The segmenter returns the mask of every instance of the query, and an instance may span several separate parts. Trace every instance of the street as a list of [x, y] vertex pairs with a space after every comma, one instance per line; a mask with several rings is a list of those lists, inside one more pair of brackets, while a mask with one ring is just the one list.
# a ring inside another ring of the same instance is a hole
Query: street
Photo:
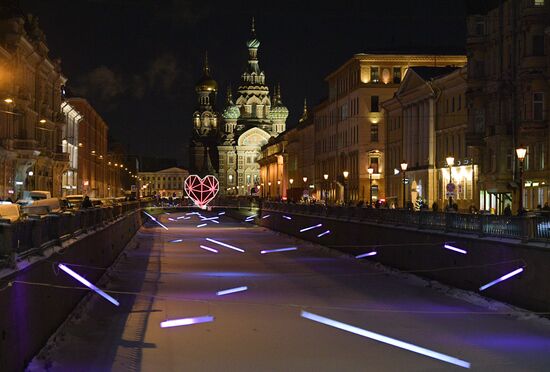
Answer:
[[[397, 273], [367, 261], [376, 257], [358, 259], [241, 221], [232, 219], [219, 211], [199, 214], [173, 213], [156, 215], [159, 224], [149, 218], [108, 274], [108, 283], [97, 285], [120, 302], [119, 308], [92, 292], [31, 364], [27, 370], [74, 371], [428, 371], [462, 370], [467, 366], [476, 371], [544, 371], [550, 364], [550, 321], [477, 296], [435, 285], [413, 276]], [[465, 362], [462, 366], [407, 350], [387, 342], [380, 342], [301, 316], [313, 314], [423, 348]], [[206, 323], [160, 328], [163, 321], [208, 316]], [[75, 266], [71, 268], [82, 275], [95, 268]], [[67, 276], [67, 285], [79, 286], [71, 277]], [[59, 289], [60, 296], [66, 291], [75, 289]]]

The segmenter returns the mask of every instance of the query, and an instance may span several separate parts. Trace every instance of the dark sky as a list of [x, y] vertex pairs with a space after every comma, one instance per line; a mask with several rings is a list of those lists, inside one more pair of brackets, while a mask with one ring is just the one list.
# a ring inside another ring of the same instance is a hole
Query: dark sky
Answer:
[[68, 88], [74, 93], [86, 97], [107, 122], [112, 138], [128, 145], [128, 151], [135, 154], [177, 158], [181, 163], [187, 160], [186, 148], [191, 128], [191, 117], [196, 105], [194, 84], [200, 78], [205, 49], [208, 53], [212, 72], [219, 85], [218, 110], [222, 109], [228, 84], [237, 85], [247, 60], [246, 40], [249, 36], [251, 16], [255, 16], [257, 36], [261, 43], [259, 52], [260, 66], [265, 71], [268, 85], [281, 84], [283, 102], [289, 107], [290, 115], [287, 125], [293, 126], [302, 111], [303, 100], [306, 96], [311, 107], [328, 94], [323, 78], [355, 53], [392, 50], [449, 51], [463, 52], [465, 37], [465, 7], [462, 0], [331, 1], [260, 1], [121, 0], [20, 0], [22, 11], [37, 15], [46, 34], [51, 57], [61, 57], [64, 74], [69, 78]]

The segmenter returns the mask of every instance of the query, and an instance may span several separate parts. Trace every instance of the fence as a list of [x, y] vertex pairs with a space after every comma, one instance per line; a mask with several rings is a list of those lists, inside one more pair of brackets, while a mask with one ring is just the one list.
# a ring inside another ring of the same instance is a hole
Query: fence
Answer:
[[353, 207], [344, 207], [268, 202], [263, 202], [262, 209], [287, 213], [292, 213], [358, 221], [362, 221], [374, 223], [387, 224], [426, 229], [463, 233], [469, 233], [492, 237], [519, 239], [523, 241], [537, 241], [550, 242], [550, 217], [538, 216], [506, 216], [451, 213], [424, 211], [413, 211], [398, 209], [384, 209]]
[[53, 245], [58, 245], [63, 241], [102, 226], [142, 207], [148, 206], [147, 202], [134, 201], [110, 206], [77, 210], [54, 214], [48, 214], [40, 216], [31, 216], [21, 221], [14, 223], [6, 223], [0, 222], [0, 269], [4, 266], [13, 265], [16, 257], [23, 257], [35, 254], [39, 254], [45, 249]]

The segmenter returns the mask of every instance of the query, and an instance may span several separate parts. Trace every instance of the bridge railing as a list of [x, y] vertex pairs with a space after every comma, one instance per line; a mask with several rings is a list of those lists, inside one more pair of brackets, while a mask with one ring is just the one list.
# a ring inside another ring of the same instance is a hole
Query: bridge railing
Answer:
[[333, 218], [403, 226], [424, 229], [476, 234], [482, 236], [517, 239], [524, 241], [535, 241], [550, 242], [550, 216], [510, 216], [452, 213], [425, 211], [411, 211], [403, 209], [384, 209], [353, 207], [327, 206], [316, 204], [310, 205], [264, 201], [261, 209], [290, 213], [328, 217]]
[[42, 215], [31, 215], [24, 219], [14, 223], [0, 222], [0, 268], [14, 264], [15, 259], [35, 254], [39, 254], [45, 249], [53, 245], [57, 245], [66, 240], [102, 226], [140, 208], [149, 206], [149, 202], [131, 201], [116, 205], [76, 210], [59, 213]]

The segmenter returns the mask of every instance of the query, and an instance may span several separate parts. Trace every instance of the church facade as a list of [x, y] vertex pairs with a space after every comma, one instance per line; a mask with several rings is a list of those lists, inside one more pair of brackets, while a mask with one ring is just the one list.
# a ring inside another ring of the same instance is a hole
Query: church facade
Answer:
[[260, 42], [256, 37], [253, 20], [251, 37], [246, 43], [248, 50], [248, 64], [242, 75], [235, 101], [230, 86], [227, 91], [225, 106], [220, 116], [216, 111], [215, 102], [218, 90], [218, 85], [211, 75], [207, 59], [204, 67], [203, 76], [196, 85], [198, 108], [193, 115], [193, 134], [190, 146], [190, 155], [191, 169], [199, 175], [214, 174], [220, 181], [220, 195], [249, 195], [259, 193], [260, 183], [260, 167], [256, 159], [260, 156], [262, 146], [266, 144], [271, 137], [275, 137], [285, 131], [288, 110], [282, 103], [280, 86], [275, 88], [271, 97], [264, 72], [260, 69], [258, 57]]

